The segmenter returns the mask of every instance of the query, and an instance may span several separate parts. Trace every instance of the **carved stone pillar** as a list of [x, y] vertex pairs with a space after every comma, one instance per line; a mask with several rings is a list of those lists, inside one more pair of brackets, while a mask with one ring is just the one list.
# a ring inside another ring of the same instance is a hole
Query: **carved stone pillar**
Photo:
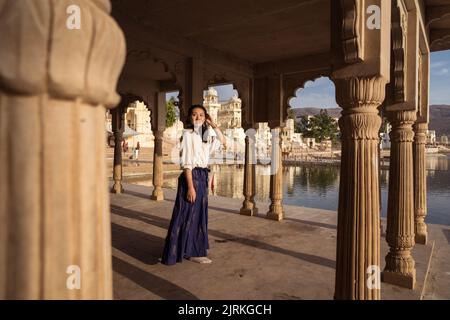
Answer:
[[270, 188], [270, 195], [271, 203], [269, 209], [267, 213], [266, 218], [279, 221], [283, 219], [284, 213], [282, 203], [282, 160], [281, 149], [280, 128], [271, 129], [272, 133], [272, 146], [271, 165]]
[[163, 179], [163, 131], [155, 131], [154, 134], [155, 139], [154, 140], [154, 148], [153, 171], [153, 184], [154, 188], [150, 199], [158, 201], [164, 200], [164, 194], [162, 189]]
[[367, 281], [374, 270], [379, 280], [380, 258], [380, 217], [379, 194], [378, 159], [379, 130], [381, 123], [378, 108], [384, 99], [386, 81], [381, 77], [355, 77], [347, 79], [338, 79], [334, 81], [336, 86], [336, 100], [343, 109], [339, 124], [342, 135], [342, 152], [341, 163], [338, 216], [335, 292], [335, 299], [380, 299], [380, 290], [378, 285], [367, 285]]
[[392, 124], [390, 158], [389, 185], [387, 217], [387, 222], [386, 239], [389, 245], [390, 250], [386, 257], [386, 265], [382, 275], [383, 281], [389, 283], [409, 288], [414, 288], [415, 282], [415, 263], [411, 253], [414, 243], [414, 203], [413, 146], [414, 133], [412, 126], [416, 118], [416, 111], [394, 111], [388, 113], [388, 118]]
[[80, 29], [66, 28], [68, 1], [40, 1], [2, 0], [0, 7], [0, 33], [2, 37], [0, 48], [0, 165], [0, 176], [4, 179], [0, 185], [0, 299], [112, 299], [111, 239], [109, 199], [106, 170], [105, 125], [105, 106], [116, 106], [119, 98], [115, 91], [118, 76], [125, 59], [125, 44], [122, 33], [108, 13], [109, 1], [77, 1], [81, 16]]
[[427, 136], [428, 123], [416, 123], [414, 126], [414, 133], [415, 131], [413, 148], [414, 164], [414, 198], [415, 216], [414, 214], [415, 222], [415, 242], [419, 244], [427, 244], [427, 227], [424, 221], [427, 213], [427, 199], [426, 174], [425, 147]]
[[257, 210], [256, 205], [254, 200], [255, 194], [255, 167], [256, 163], [255, 136], [246, 135], [245, 142], [245, 153], [244, 176], [244, 199], [242, 208], [240, 210], [240, 214], [252, 216], [257, 214]]
[[112, 115], [112, 128], [114, 135], [114, 139], [115, 143], [114, 148], [113, 174], [113, 179], [114, 183], [111, 190], [112, 193], [123, 193], [122, 178], [122, 144], [124, 128], [124, 123], [123, 119], [122, 108], [118, 107], [111, 111]]

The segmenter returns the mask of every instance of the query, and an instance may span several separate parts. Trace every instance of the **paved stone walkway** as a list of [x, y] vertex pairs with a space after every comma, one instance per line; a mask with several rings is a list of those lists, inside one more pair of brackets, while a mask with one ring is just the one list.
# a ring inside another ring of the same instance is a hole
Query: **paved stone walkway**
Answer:
[[[152, 188], [125, 183], [125, 194], [111, 195], [114, 290], [114, 299], [332, 299], [334, 290], [336, 231], [336, 213], [332, 211], [292, 206], [285, 206], [286, 218], [280, 222], [263, 219], [270, 203], [258, 203], [260, 215], [251, 218], [237, 214], [243, 200], [209, 196], [209, 226], [210, 246], [209, 257], [213, 260], [212, 264], [202, 265], [187, 261], [170, 267], [160, 264], [158, 260], [161, 254], [172, 211], [176, 191], [165, 189], [166, 201], [158, 202], [149, 200]], [[428, 246], [417, 245], [413, 251], [417, 269], [417, 286], [414, 291], [382, 283], [382, 299], [450, 299], [450, 275], [449, 270], [450, 227], [434, 225], [429, 227], [432, 240]], [[383, 237], [381, 250], [383, 265], [387, 247]], [[424, 285], [433, 247], [433, 255], [425, 289]]]

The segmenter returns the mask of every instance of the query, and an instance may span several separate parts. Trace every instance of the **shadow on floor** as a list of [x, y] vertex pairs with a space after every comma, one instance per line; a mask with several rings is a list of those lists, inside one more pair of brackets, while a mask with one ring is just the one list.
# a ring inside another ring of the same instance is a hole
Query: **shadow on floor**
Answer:
[[450, 230], [448, 229], [442, 229], [443, 232], [446, 238], [448, 243], [450, 244]]
[[[134, 196], [145, 199], [150, 200], [150, 195], [151, 197], [152, 190], [150, 190], [149, 194], [146, 194], [138, 192], [125, 189], [123, 192], [124, 194], [128, 194]], [[171, 197], [166, 195], [166, 192], [164, 195], [164, 200], [172, 202], [176, 201], [175, 200], [175, 199]]]
[[[149, 195], [138, 192], [127, 190], [126, 189], [123, 193], [135, 196], [141, 198], [146, 199], [150, 199], [150, 193]], [[218, 211], [231, 213], [235, 214], [239, 213], [239, 210], [237, 208], [236, 210], [223, 208], [220, 207], [208, 206], [209, 209]], [[164, 200], [170, 202], [175, 202], [175, 199], [171, 197], [170, 197], [165, 194], [165, 196]]]
[[112, 231], [112, 246], [117, 249], [138, 260], [146, 264], [153, 265], [158, 263], [158, 260], [161, 256], [164, 243], [164, 239], [153, 235], [112, 223], [111, 227]]
[[118, 273], [137, 284], [141, 287], [165, 299], [172, 300], [199, 300], [197, 297], [188, 291], [160, 277], [153, 275], [130, 264], [118, 258], [113, 256], [113, 270]]
[[320, 227], [335, 230], [337, 229], [336, 225], [329, 224], [318, 222], [305, 220], [292, 218], [284, 218], [284, 220], [289, 221], [300, 222], [300, 223], [318, 227]]
[[[231, 241], [256, 248], [286, 255], [306, 261], [315, 264], [335, 269], [335, 261], [333, 260], [315, 255], [285, 249], [262, 242], [257, 240], [235, 236], [221, 231], [209, 229], [209, 235], [223, 239], [218, 241], [219, 243]], [[169, 225], [170, 221], [167, 219], [146, 213], [120, 207], [121, 206], [111, 205], [111, 209], [112, 213], [125, 217], [141, 221], [148, 224], [167, 229]], [[159, 255], [162, 251], [164, 243], [162, 238], [157, 238], [161, 240], [159, 249], [155, 247], [151, 250], [160, 250], [156, 253]], [[132, 246], [131, 251], [136, 256], [140, 257], [142, 260], [143, 252], [137, 253], [133, 250], [138, 250], [136, 247]], [[130, 239], [138, 235], [129, 234], [126, 241], [131, 241]], [[155, 256], [156, 251], [152, 253], [148, 252], [145, 254]], [[153, 241], [155, 239], [147, 238], [148, 241]], [[142, 247], [147, 250], [146, 246]], [[142, 232], [134, 231], [140, 233]], [[122, 228], [129, 229], [124, 227]]]

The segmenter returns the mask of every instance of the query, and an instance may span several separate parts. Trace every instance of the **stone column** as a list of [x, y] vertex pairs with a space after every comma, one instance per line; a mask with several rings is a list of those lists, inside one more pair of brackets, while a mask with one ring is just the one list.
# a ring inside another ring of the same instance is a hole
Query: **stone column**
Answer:
[[73, 21], [66, 25], [69, 16], [66, 12], [71, 1], [42, 1], [2, 0], [0, 7], [0, 33], [2, 37], [0, 48], [0, 164], [0, 175], [3, 180], [0, 186], [0, 299], [112, 299], [111, 240], [109, 198], [106, 169], [106, 155], [105, 106], [110, 107], [117, 105], [119, 98], [115, 91], [118, 75], [124, 63], [125, 45], [123, 35], [116, 23], [109, 15], [109, 1], [77, 1], [81, 16], [80, 29], [71, 29]]
[[162, 188], [163, 180], [163, 131], [155, 131], [154, 134], [155, 139], [154, 140], [154, 147], [153, 170], [153, 184], [154, 188], [150, 199], [158, 201], [164, 200], [164, 196]]
[[392, 124], [390, 158], [389, 185], [387, 217], [387, 222], [386, 239], [390, 248], [389, 252], [386, 257], [386, 265], [382, 275], [383, 281], [389, 283], [413, 289], [415, 284], [415, 263], [411, 253], [414, 243], [414, 202], [413, 147], [414, 132], [412, 126], [416, 118], [416, 111], [393, 111], [388, 113], [388, 118]]
[[115, 143], [114, 148], [113, 174], [113, 179], [114, 183], [111, 190], [112, 193], [123, 193], [122, 178], [122, 144], [124, 128], [124, 124], [122, 110], [120, 106], [112, 110], [112, 128], [114, 135], [114, 139]]
[[271, 129], [272, 133], [272, 146], [271, 165], [270, 188], [270, 195], [271, 203], [269, 209], [267, 213], [266, 218], [279, 221], [283, 219], [284, 213], [282, 203], [282, 166], [280, 130], [279, 128]]
[[243, 193], [245, 198], [243, 202], [242, 208], [240, 210], [240, 214], [251, 216], [257, 215], [257, 210], [256, 205], [254, 200], [255, 192], [255, 173], [256, 157], [255, 142], [255, 138], [254, 134], [250, 137], [247, 133], [245, 140], [245, 153], [244, 176], [244, 188]]
[[414, 202], [415, 200], [414, 208], [415, 212], [414, 216], [415, 220], [415, 242], [419, 244], [427, 244], [427, 227], [424, 221], [427, 213], [427, 203], [426, 170], [425, 147], [427, 137], [428, 123], [416, 123], [414, 126], [414, 133], [415, 131], [413, 148], [414, 164]]
[[[339, 124], [342, 135], [342, 149], [338, 215], [335, 291], [335, 299], [380, 299], [379, 279], [380, 263], [380, 218], [379, 195], [378, 156], [379, 131], [381, 124], [378, 108], [384, 99], [386, 81], [381, 77], [354, 77], [347, 79], [338, 79], [334, 81], [336, 86], [336, 100], [343, 109]], [[370, 279], [374, 280], [368, 285]]]

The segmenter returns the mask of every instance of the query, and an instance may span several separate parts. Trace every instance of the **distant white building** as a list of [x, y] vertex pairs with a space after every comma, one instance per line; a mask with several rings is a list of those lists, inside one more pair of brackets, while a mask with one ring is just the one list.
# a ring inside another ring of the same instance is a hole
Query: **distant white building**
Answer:
[[304, 146], [305, 144], [307, 148], [314, 148], [316, 147], [316, 143], [315, 138], [308, 138], [307, 137], [303, 138], [303, 140]]
[[303, 146], [302, 135], [301, 133], [295, 133], [295, 123], [294, 119], [287, 119], [286, 124], [286, 125], [281, 131], [281, 148], [283, 153], [289, 153], [294, 151]]
[[[133, 132], [132, 136], [124, 134], [124, 138], [128, 143], [130, 148], [135, 147], [139, 141], [141, 147], [147, 147], [152, 148], [154, 145], [154, 137], [151, 130], [151, 123], [150, 112], [145, 105], [145, 104], [139, 101], [137, 101], [130, 104], [125, 115], [125, 124], [127, 128], [126, 132]], [[105, 115], [106, 130], [112, 134], [112, 116], [109, 110], [108, 110]]]
[[136, 101], [129, 106], [126, 113], [125, 117], [125, 121], [127, 125], [139, 134], [128, 139], [133, 143], [129, 146], [135, 146], [139, 142], [141, 147], [154, 147], [154, 137], [151, 130], [151, 123], [150, 112], [144, 103], [139, 101]]
[[183, 126], [184, 128], [183, 122], [178, 119], [177, 119], [174, 124], [170, 127], [165, 129], [164, 134], [164, 140], [167, 141], [172, 141], [176, 142], [177, 140], [181, 138], [183, 131]]
[[427, 130], [427, 144], [432, 144], [432, 145], [436, 144], [436, 134], [435, 130]]
[[447, 145], [449, 144], [449, 140], [447, 136], [445, 135], [444, 135], [440, 137], [440, 143], [443, 145]]
[[[206, 92], [204, 98], [203, 105], [214, 122], [218, 124], [224, 135], [227, 140], [227, 157], [235, 157], [243, 159], [245, 152], [245, 132], [241, 125], [242, 115], [242, 101], [235, 95], [227, 101], [219, 102], [217, 91], [211, 87]], [[223, 150], [219, 150], [217, 154], [222, 154]]]
[[380, 148], [383, 149], [381, 150], [390, 149], [391, 145], [389, 133], [382, 132], [381, 134], [380, 132]]
[[256, 149], [258, 159], [262, 159], [266, 157], [269, 157], [271, 153], [272, 137], [270, 127], [269, 127], [267, 122], [260, 122], [262, 123], [257, 123], [255, 139]]

